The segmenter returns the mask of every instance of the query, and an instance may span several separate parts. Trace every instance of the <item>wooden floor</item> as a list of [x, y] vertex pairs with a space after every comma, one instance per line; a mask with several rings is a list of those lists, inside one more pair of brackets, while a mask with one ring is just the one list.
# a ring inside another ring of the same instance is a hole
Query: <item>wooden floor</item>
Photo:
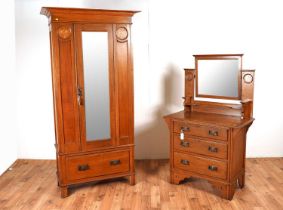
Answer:
[[55, 160], [18, 160], [13, 166], [13, 170], [5, 172], [0, 178], [0, 209], [25, 209], [29, 210], [36, 209], [69, 209], [122, 209], [138, 209], [142, 210], [151, 209], [166, 209], [170, 210], [179, 209], [190, 209], [194, 210], [201, 209], [211, 209], [224, 210], [235, 209], [260, 210], [283, 209], [283, 158], [272, 158], [268, 159], [248, 159], [246, 165], [247, 169], [246, 174], [246, 188], [237, 190], [232, 201], [224, 200], [214, 194], [211, 186], [205, 181], [194, 179], [190, 179], [179, 185], [172, 185], [168, 183], [169, 177], [169, 165], [167, 160], [136, 161], [136, 174], [137, 182], [135, 186], [130, 186], [126, 179], [117, 179], [73, 187], [71, 190], [71, 195], [67, 198], [61, 200], [55, 173], [56, 169]]

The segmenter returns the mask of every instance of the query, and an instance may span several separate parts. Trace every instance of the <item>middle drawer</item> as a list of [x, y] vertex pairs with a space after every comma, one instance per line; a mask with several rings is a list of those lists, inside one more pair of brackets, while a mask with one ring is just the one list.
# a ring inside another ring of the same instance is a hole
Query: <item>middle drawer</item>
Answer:
[[219, 143], [212, 141], [208, 141], [197, 139], [198, 138], [187, 137], [183, 140], [180, 140], [180, 135], [175, 133], [174, 134], [174, 149], [200, 154], [208, 156], [215, 157], [223, 159], [227, 159], [227, 144], [225, 143]]

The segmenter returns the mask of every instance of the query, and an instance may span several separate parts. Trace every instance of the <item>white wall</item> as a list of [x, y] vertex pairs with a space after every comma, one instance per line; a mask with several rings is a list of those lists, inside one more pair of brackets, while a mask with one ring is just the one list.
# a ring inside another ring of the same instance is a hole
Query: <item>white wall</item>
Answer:
[[14, 25], [15, 18], [14, 5], [14, 1], [6, 1], [4, 6], [0, 7], [0, 19], [3, 20], [1, 24], [0, 43], [0, 52], [1, 66], [0, 70], [1, 74], [0, 79], [0, 90], [1, 94], [0, 105], [0, 169], [0, 176], [17, 158], [16, 135], [17, 131], [16, 110], [16, 86], [17, 84], [15, 72], [15, 30], [15, 23]]
[[192, 54], [205, 53], [244, 53], [244, 68], [256, 68], [254, 116], [256, 120], [248, 132], [247, 156], [252, 157], [275, 156], [283, 156], [283, 145], [280, 141], [283, 137], [283, 120], [279, 117], [283, 116], [283, 99], [278, 91], [283, 90], [283, 83], [281, 82], [283, 65], [281, 61], [283, 45], [283, 33], [281, 29], [283, 14], [280, 10], [280, 0], [251, 1], [239, 0], [233, 3], [225, 0], [212, 1], [208, 0], [193, 1], [169, 0], [137, 0], [85, 1], [16, 0], [16, 50], [17, 60], [16, 65], [19, 78], [19, 101], [18, 105], [19, 121], [19, 136], [18, 157], [23, 158], [55, 158], [55, 151], [53, 146], [54, 138], [49, 45], [47, 19], [39, 14], [40, 6], [60, 6], [91, 7], [111, 9], [134, 9], [143, 11], [134, 17], [132, 30], [133, 34], [135, 79], [135, 123], [136, 145], [136, 158], [168, 158], [169, 145], [167, 128], [162, 118], [164, 114], [182, 109], [183, 83], [183, 67], [194, 67], [194, 62]]

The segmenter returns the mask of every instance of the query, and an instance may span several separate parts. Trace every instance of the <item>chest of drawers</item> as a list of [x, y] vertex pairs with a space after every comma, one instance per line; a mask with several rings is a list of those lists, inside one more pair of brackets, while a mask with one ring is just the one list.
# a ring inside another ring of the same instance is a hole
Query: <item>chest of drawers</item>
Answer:
[[[246, 137], [247, 131], [254, 120], [253, 115], [253, 108], [254, 82], [255, 70], [242, 70], [242, 58], [243, 54], [219, 54], [213, 55], [194, 55], [196, 69], [185, 69], [185, 80], [184, 110], [164, 117], [168, 125], [170, 134], [170, 182], [177, 185], [181, 180], [191, 177], [203, 178], [210, 182], [223, 198], [231, 200], [237, 187], [243, 188], [245, 183], [245, 169]], [[237, 102], [228, 100], [238, 100]], [[216, 101], [220, 99], [225, 101]]]
[[246, 134], [249, 127], [252, 123], [254, 119], [242, 119], [239, 117], [208, 113], [190, 112], [183, 111], [166, 116], [165, 119], [169, 126], [170, 134], [170, 182], [177, 185], [183, 179], [191, 177], [203, 178], [210, 182], [214, 188], [223, 198], [231, 200], [237, 187], [243, 188], [245, 181], [245, 160]]

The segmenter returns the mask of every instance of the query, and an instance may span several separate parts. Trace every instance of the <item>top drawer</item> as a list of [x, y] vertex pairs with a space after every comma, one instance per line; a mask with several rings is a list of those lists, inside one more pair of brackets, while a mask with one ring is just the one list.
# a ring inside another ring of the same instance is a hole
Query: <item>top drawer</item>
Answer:
[[214, 127], [208, 126], [196, 125], [184, 122], [176, 121], [174, 121], [174, 123], [173, 128], [175, 133], [180, 133], [182, 129], [184, 133], [188, 135], [198, 136], [203, 137], [210, 138], [227, 141], [228, 131], [228, 129], [220, 127]]

